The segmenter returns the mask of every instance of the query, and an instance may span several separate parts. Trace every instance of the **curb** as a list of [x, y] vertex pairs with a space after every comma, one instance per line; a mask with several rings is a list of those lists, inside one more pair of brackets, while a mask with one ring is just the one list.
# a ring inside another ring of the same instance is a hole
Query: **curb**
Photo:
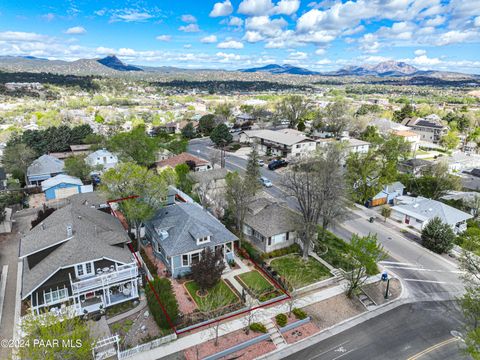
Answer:
[[4, 265], [2, 268], [1, 276], [0, 289], [0, 325], [1, 323], [3, 311], [3, 307], [5, 295], [6, 285], [8, 273], [8, 265]]

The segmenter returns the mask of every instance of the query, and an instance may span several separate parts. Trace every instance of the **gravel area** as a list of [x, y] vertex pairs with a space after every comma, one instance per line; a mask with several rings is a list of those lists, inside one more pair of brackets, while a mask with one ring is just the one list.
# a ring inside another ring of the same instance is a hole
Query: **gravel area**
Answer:
[[388, 300], [384, 298], [386, 289], [386, 282], [380, 281], [370, 284], [363, 286], [362, 289], [365, 293], [368, 296], [377, 304], [375, 305], [380, 305], [390, 301], [400, 296], [401, 290], [401, 285], [399, 279], [391, 279], [389, 286], [389, 298]]
[[173, 279], [171, 280], [177, 301], [179, 306], [179, 310], [184, 314], [189, 314], [194, 312], [197, 308], [195, 301], [191, 297], [187, 290], [183, 285], [183, 283]]
[[294, 343], [302, 339], [312, 335], [318, 332], [319, 328], [312, 322], [303, 325], [296, 328], [283, 333], [282, 334], [287, 343], [290, 344]]
[[306, 307], [302, 308], [311, 318], [313, 323], [321, 330], [366, 311], [366, 310], [359, 300], [355, 299], [349, 299], [345, 294], [341, 294], [328, 299]]

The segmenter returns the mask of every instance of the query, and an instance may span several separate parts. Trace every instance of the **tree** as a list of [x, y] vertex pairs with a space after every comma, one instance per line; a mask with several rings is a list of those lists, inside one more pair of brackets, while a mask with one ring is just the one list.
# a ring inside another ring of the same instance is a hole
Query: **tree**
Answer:
[[278, 115], [289, 121], [289, 128], [296, 128], [300, 120], [304, 119], [310, 110], [311, 105], [310, 101], [306, 97], [298, 95], [290, 95], [283, 98], [277, 106]]
[[249, 154], [246, 169], [246, 178], [248, 178], [252, 186], [252, 190], [256, 193], [260, 188], [259, 177], [260, 179], [261, 175], [258, 163], [259, 158], [258, 153], [255, 146], [253, 146]]
[[215, 145], [220, 146], [224, 146], [232, 142], [233, 138], [231, 133], [229, 131], [228, 127], [224, 124], [222, 123], [215, 127], [215, 128], [211, 133], [210, 138]]
[[192, 278], [200, 288], [200, 292], [204, 294], [219, 282], [226, 265], [221, 250], [212, 250], [210, 247], [206, 247], [201, 253], [199, 261], [191, 265], [191, 270]]
[[225, 102], [224, 103], [218, 104], [215, 109], [215, 115], [222, 119], [223, 122], [227, 122], [232, 114], [232, 107], [229, 103]]
[[190, 122], [185, 125], [185, 127], [181, 130], [182, 136], [188, 139], [192, 139], [196, 137], [196, 132], [194, 127], [192, 123]]
[[449, 190], [461, 190], [461, 185], [460, 178], [449, 173], [448, 164], [444, 162], [437, 162], [426, 169], [421, 177], [416, 179], [413, 179], [409, 185], [409, 191], [417, 195], [418, 195], [433, 199], [438, 199], [445, 195]]
[[158, 146], [156, 140], [146, 134], [144, 126], [137, 126], [129, 132], [121, 132], [111, 137], [109, 141], [109, 149], [119, 154], [120, 157], [125, 161], [132, 161], [140, 165], [149, 167], [156, 161], [155, 154], [158, 149]]
[[[172, 327], [170, 323], [176, 324], [179, 314], [178, 302], [177, 301], [173, 289], [172, 284], [169, 279], [155, 277], [153, 281], [145, 286], [145, 293], [148, 305], [153, 317], [160, 328], [168, 330]], [[162, 308], [157, 298], [157, 295], [163, 306]], [[166, 318], [165, 311], [168, 315], [170, 321]]]
[[325, 108], [320, 114], [320, 118], [322, 123], [324, 124], [323, 127], [326, 131], [333, 133], [336, 138], [340, 137], [343, 131], [345, 131], [353, 119], [350, 109], [346, 101], [340, 100], [328, 104]]
[[422, 229], [421, 237], [423, 246], [435, 252], [440, 254], [449, 251], [452, 247], [455, 239], [455, 235], [453, 231], [449, 225], [443, 222], [439, 217], [435, 217], [429, 221], [427, 225]]
[[446, 148], [446, 149], [451, 150], [456, 149], [460, 143], [460, 140], [459, 135], [457, 131], [451, 130], [440, 139], [440, 144]]
[[356, 290], [363, 285], [367, 278], [367, 274], [372, 274], [377, 272], [377, 263], [385, 259], [386, 258], [386, 254], [381, 244], [378, 243], [376, 235], [369, 234], [368, 236], [361, 237], [354, 233], [347, 248], [347, 259], [352, 266], [353, 270], [347, 273], [348, 288], [347, 289], [347, 296], [352, 297]]
[[27, 182], [26, 175], [27, 169], [35, 158], [36, 156], [35, 151], [23, 143], [12, 144], [8, 143], [6, 147], [3, 155], [2, 162], [4, 166], [7, 173], [17, 174], [16, 178], [22, 182]]
[[[46, 312], [38, 316], [26, 316], [22, 318], [21, 326], [21, 330], [24, 335], [22, 339], [24, 344], [30, 344], [30, 346], [22, 346], [17, 348], [19, 358], [35, 360], [54, 359], [90, 359], [92, 355], [92, 350], [94, 339], [90, 332], [90, 328], [86, 322], [79, 317], [69, 318], [65, 316], [60, 316], [51, 312]], [[52, 340], [58, 341], [60, 346], [34, 346], [34, 344], [52, 342]], [[73, 341], [72, 346], [62, 346], [63, 342], [66, 344]]]
[[376, 146], [380, 145], [383, 141], [383, 137], [379, 134], [378, 129], [375, 125], [370, 125], [366, 127], [366, 129], [361, 133], [360, 138], [360, 139], [371, 143], [373, 145], [371, 146]]
[[65, 159], [64, 164], [64, 168], [67, 174], [75, 177], [79, 178], [84, 181], [89, 180], [91, 171], [92, 172], [93, 168], [86, 163], [84, 156], [77, 155], [75, 156], [71, 156]]
[[193, 184], [192, 181], [188, 175], [190, 172], [190, 168], [188, 164], [184, 163], [185, 164], [179, 164], [175, 166], [175, 172], [177, 175], [177, 185], [179, 189], [186, 193], [191, 193]]
[[384, 222], [386, 222], [387, 218], [389, 218], [391, 215], [392, 211], [391, 207], [387, 206], [383, 206], [381, 210], [381, 214], [384, 218]]
[[235, 221], [235, 225], [238, 231], [243, 235], [243, 225], [247, 210], [249, 205], [254, 199], [255, 190], [252, 184], [244, 178], [243, 178], [236, 172], [231, 172], [226, 175], [226, 190], [225, 197], [230, 211], [233, 215]]
[[198, 123], [197, 131], [204, 135], [205, 136], [209, 136], [212, 131], [215, 127], [215, 116], [212, 114], [208, 114], [203, 116], [199, 119], [199, 125]]
[[366, 154], [356, 153], [352, 153], [347, 157], [346, 166], [346, 179], [352, 199], [360, 204], [364, 204], [381, 190], [383, 186], [381, 175], [381, 165], [376, 152], [371, 149]]
[[400, 123], [401, 122], [405, 119], [407, 118], [411, 118], [415, 116], [415, 111], [414, 107], [411, 104], [407, 103], [399, 110], [394, 112], [393, 115], [393, 121]]

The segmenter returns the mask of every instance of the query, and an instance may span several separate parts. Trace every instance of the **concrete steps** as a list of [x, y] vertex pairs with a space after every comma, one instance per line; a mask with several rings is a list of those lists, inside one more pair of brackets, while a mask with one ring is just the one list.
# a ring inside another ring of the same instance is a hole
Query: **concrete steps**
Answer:
[[286, 346], [287, 346], [287, 342], [285, 340], [277, 327], [270, 318], [268, 320], [264, 322], [265, 327], [266, 327], [272, 341], [277, 348], [282, 348]]

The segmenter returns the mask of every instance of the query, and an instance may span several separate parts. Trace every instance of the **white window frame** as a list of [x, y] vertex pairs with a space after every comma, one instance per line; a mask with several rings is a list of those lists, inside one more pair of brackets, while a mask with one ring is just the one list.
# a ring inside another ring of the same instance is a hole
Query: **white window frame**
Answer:
[[[45, 304], [55, 304], [61, 302], [69, 297], [67, 288], [61, 288], [63, 289], [51, 290], [48, 292], [44, 292], [44, 300]], [[56, 295], [56, 297], [54, 300], [54, 295]], [[47, 297], [51, 298], [47, 300]]]
[[[187, 254], [182, 254], [181, 263], [182, 263], [182, 267], [186, 267], [190, 266], [190, 256]], [[186, 264], [185, 261], [185, 256], [186, 258]]]
[[[84, 263], [77, 264], [74, 266], [75, 272], [75, 274], [77, 278], [81, 278], [90, 276], [94, 275], [95, 271], [94, 270], [94, 266], [93, 262], [86, 262]], [[87, 264], [91, 265], [90, 266], [90, 272], [87, 272]], [[80, 274], [79, 272], [80, 268], [82, 273]]]
[[197, 245], [206, 244], [204, 243], [209, 243], [210, 241], [210, 235], [208, 235], [208, 236], [200, 238], [197, 238]]

